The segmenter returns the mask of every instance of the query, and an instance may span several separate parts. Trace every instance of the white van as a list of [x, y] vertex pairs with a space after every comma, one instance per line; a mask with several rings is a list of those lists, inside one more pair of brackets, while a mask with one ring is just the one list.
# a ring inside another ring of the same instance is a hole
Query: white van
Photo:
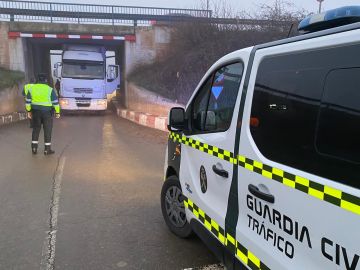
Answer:
[[360, 7], [347, 7], [306, 18], [298, 28], [306, 33], [300, 36], [233, 52], [216, 62], [204, 76], [185, 109], [173, 107], [169, 116], [169, 128], [170, 132], [165, 169], [165, 180], [161, 195], [162, 212], [167, 225], [176, 235], [186, 238], [194, 231], [229, 269], [268, 269], [279, 270], [296, 269], [300, 270], [333, 269], [360, 270], [360, 33]]

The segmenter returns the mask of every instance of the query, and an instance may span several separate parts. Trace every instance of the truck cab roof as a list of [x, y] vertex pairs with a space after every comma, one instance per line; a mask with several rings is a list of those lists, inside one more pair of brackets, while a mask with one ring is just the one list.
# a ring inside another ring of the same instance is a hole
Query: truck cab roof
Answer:
[[81, 51], [64, 51], [63, 56], [63, 60], [72, 60], [85, 61], [104, 62], [104, 59], [103, 54], [99, 53], [100, 52]]

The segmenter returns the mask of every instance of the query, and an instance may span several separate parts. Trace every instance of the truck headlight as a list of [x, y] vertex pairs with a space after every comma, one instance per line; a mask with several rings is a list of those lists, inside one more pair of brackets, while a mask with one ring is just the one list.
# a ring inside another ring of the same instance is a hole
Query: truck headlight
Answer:
[[98, 105], [102, 106], [107, 104], [107, 100], [99, 100], [97, 101], [97, 105]]
[[61, 106], [65, 106], [69, 104], [68, 100], [64, 99], [60, 99], [59, 103]]

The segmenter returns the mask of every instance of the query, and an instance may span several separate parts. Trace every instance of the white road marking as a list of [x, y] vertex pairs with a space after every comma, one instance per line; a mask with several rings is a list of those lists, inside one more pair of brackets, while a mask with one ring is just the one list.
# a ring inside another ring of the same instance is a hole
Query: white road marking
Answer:
[[50, 230], [47, 233], [47, 235], [44, 241], [42, 255], [40, 270], [54, 270], [55, 257], [56, 235], [58, 227], [57, 223], [58, 223], [59, 204], [60, 198], [62, 178], [65, 165], [66, 157], [61, 157], [54, 175], [53, 182], [53, 192], [50, 205], [50, 211], [49, 226]]

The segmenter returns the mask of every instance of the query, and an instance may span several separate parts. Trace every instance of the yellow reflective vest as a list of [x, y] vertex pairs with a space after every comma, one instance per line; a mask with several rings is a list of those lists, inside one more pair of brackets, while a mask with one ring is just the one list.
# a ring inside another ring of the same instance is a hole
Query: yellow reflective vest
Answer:
[[33, 84], [31, 88], [30, 86], [26, 95], [26, 110], [29, 112], [34, 109], [39, 110], [50, 110], [54, 108], [56, 113], [60, 113], [60, 108], [58, 98], [54, 89], [45, 84]]

